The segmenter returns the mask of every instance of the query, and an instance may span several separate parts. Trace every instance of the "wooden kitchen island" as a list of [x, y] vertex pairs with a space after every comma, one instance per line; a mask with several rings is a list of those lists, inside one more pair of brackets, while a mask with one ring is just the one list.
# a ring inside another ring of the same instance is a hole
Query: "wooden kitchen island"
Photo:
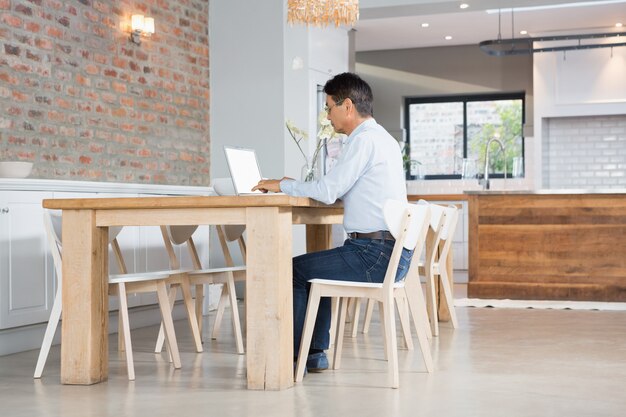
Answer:
[[469, 204], [469, 273], [468, 296], [474, 298], [619, 301], [626, 302], [626, 190], [614, 190], [587, 192], [572, 190], [546, 190], [542, 191], [505, 191], [467, 192]]

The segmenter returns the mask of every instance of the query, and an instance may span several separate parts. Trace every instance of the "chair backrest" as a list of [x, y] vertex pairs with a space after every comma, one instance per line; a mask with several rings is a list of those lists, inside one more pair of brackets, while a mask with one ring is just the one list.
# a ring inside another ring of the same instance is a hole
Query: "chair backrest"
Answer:
[[184, 225], [182, 226], [160, 226], [161, 231], [164, 243], [169, 259], [170, 268], [175, 270], [181, 268], [180, 261], [176, 255], [174, 248], [174, 244], [177, 246], [187, 242], [192, 259], [194, 269], [202, 269], [195, 245], [192, 238], [193, 233], [197, 230], [198, 226], [196, 225], [190, 226]]
[[433, 231], [439, 231], [443, 222], [441, 218], [444, 214], [444, 207], [434, 204], [430, 203], [426, 200], [420, 199], [417, 204], [420, 205], [428, 205], [430, 208], [430, 219], [429, 223], [430, 227]]
[[404, 248], [415, 251], [414, 253], [420, 253], [423, 247], [429, 225], [430, 215], [430, 207], [427, 205], [419, 205], [393, 200], [389, 200], [385, 203], [384, 210], [384, 216], [388, 229], [396, 240], [385, 277], [383, 286], [389, 289], [393, 286], [402, 250]]
[[448, 212], [446, 207], [437, 204], [433, 204], [423, 200], [419, 200], [417, 204], [424, 205], [428, 205], [430, 208], [430, 217], [429, 228], [426, 239], [426, 253], [425, 260], [428, 265], [432, 265], [436, 260], [439, 253], [438, 249], [442, 238], [442, 232], [447, 221], [447, 216]]
[[198, 225], [180, 225], [178, 226], [164, 226], [168, 239], [175, 245], [179, 245], [184, 243], [194, 234], [198, 227]]
[[[220, 242], [221, 247], [225, 260], [227, 266], [232, 267], [234, 264], [227, 242], [231, 242], [237, 240], [245, 263], [246, 251], [245, 241], [242, 236], [245, 230], [245, 225], [224, 225], [222, 226], [216, 226]], [[211, 184], [215, 192], [220, 196], [231, 195], [236, 195], [233, 183], [231, 177], [227, 177], [223, 178], [216, 178], [212, 180]]]
[[[181, 267], [180, 262], [174, 250], [174, 245], [178, 246], [186, 242], [192, 261], [193, 267], [198, 270], [203, 269], [192, 235], [197, 230], [198, 226], [161, 226], [161, 230], [165, 245], [170, 261], [170, 267], [177, 270]], [[246, 252], [245, 242], [242, 235], [245, 230], [245, 226], [235, 225], [217, 225], [216, 228], [220, 242], [220, 245], [226, 262], [226, 266], [230, 267], [235, 266], [227, 242], [237, 240], [241, 250], [244, 261]]]
[[440, 235], [440, 239], [444, 242], [443, 246], [440, 252], [440, 260], [444, 260], [447, 257], [451, 247], [458, 220], [459, 211], [457, 207], [453, 205], [448, 205], [450, 206], [444, 207], [445, 217], [445, 221], [442, 227]]
[[[50, 246], [56, 273], [60, 280], [62, 276], [62, 211], [58, 210], [44, 210], [44, 225]], [[116, 238], [124, 227], [115, 226], [117, 227], [109, 227], [109, 243], [112, 247], [121, 273], [126, 274], [127, 270]]]
[[50, 247], [57, 278], [60, 280], [62, 276], [61, 241], [61, 216], [59, 211], [44, 210], [43, 220], [46, 233]]
[[234, 265], [233, 259], [230, 250], [228, 246], [228, 242], [237, 241], [245, 264], [246, 256], [246, 245], [243, 237], [243, 233], [245, 230], [245, 225], [226, 225], [220, 226], [219, 224], [216, 228], [222, 251], [225, 260], [226, 266], [233, 267]]

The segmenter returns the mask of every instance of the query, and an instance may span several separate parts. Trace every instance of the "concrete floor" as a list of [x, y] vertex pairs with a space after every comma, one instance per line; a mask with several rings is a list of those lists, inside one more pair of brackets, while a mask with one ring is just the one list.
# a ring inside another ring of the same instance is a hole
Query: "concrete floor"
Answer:
[[419, 351], [400, 350], [400, 390], [386, 389], [386, 366], [377, 318], [368, 334], [346, 339], [341, 370], [307, 375], [302, 384], [283, 392], [260, 392], [245, 390], [245, 356], [236, 355], [231, 330], [217, 341], [206, 340], [204, 354], [195, 354], [186, 322], [176, 322], [183, 365], [181, 370], [174, 371], [161, 355], [154, 355], [151, 351], [158, 329], [154, 327], [133, 331], [136, 382], [128, 382], [123, 357], [116, 352], [116, 337], [111, 338], [110, 372], [108, 381], [94, 386], [63, 386], [59, 384], [59, 346], [53, 348], [42, 380], [32, 380], [38, 351], [32, 351], [0, 357], [0, 415], [5, 416], [117, 416], [236, 416], [240, 417], [283, 416], [313, 417], [334, 416], [382, 417], [393, 416], [478, 417], [499, 416], [626, 416], [626, 314], [619, 312], [457, 308], [461, 328], [454, 330], [447, 323], [442, 326], [440, 336], [431, 341], [436, 370], [431, 375], [425, 372]]

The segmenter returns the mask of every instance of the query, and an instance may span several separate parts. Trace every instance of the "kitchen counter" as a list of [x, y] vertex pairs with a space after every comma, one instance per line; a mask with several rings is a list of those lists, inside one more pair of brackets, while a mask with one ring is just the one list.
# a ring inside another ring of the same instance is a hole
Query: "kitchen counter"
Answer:
[[601, 190], [479, 191], [467, 192], [469, 207], [469, 269], [468, 296], [478, 298], [541, 299], [564, 300], [626, 301], [626, 189]]
[[540, 190], [486, 190], [464, 191], [464, 194], [469, 195], [519, 195], [523, 194], [538, 195], [558, 195], [569, 194], [573, 195], [618, 194], [626, 194], [626, 189], [598, 189], [594, 190], [576, 189], [542, 189]]
[[409, 201], [417, 201], [423, 199], [429, 201], [464, 201], [468, 199], [468, 196], [465, 194], [411, 194], [407, 196]]

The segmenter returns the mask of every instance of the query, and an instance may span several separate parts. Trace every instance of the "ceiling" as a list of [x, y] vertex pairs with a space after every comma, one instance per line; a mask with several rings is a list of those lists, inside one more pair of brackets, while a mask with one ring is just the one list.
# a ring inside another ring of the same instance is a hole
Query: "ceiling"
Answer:
[[[626, 0], [613, 0], [611, 4], [604, 1], [548, 0], [467, 0], [463, 1], [393, 0], [360, 0], [360, 19], [355, 26], [356, 32], [355, 46], [357, 51], [365, 51], [410, 48], [475, 44], [485, 40], [497, 39], [500, 31], [502, 39], [553, 35], [616, 32], [626, 32]], [[517, 10], [522, 7], [560, 6], [541, 10]], [[503, 8], [499, 18], [498, 12], [488, 14], [485, 10]], [[464, 2], [470, 5], [463, 11], [458, 7]], [[623, 23], [625, 27], [619, 28], [614, 27], [617, 22]], [[528, 30], [528, 35], [521, 35], [519, 30]], [[576, 7], [562, 7], [566, 4], [576, 4]], [[423, 28], [421, 23], [428, 23], [429, 27]], [[452, 40], [445, 40], [445, 36], [452, 36]], [[515, 9], [512, 14], [510, 8]]]

